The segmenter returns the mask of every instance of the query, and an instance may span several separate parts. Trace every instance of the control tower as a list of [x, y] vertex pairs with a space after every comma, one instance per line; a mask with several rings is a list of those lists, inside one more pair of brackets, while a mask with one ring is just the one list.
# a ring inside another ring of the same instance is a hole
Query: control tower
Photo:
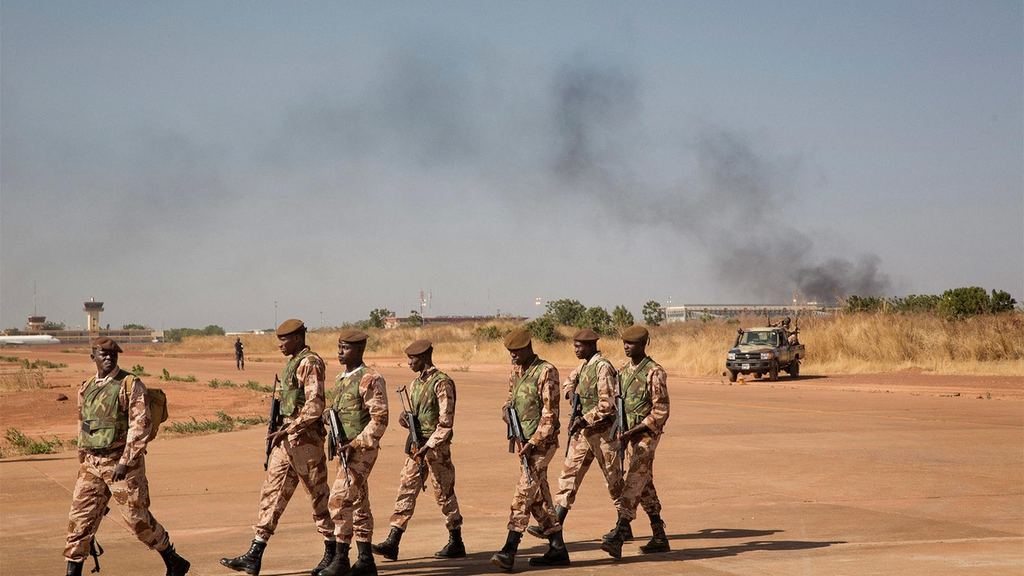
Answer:
[[99, 317], [99, 313], [103, 311], [103, 302], [96, 302], [92, 297], [90, 301], [84, 302], [84, 306], [83, 311], [87, 312], [87, 331], [96, 331], [100, 330]]

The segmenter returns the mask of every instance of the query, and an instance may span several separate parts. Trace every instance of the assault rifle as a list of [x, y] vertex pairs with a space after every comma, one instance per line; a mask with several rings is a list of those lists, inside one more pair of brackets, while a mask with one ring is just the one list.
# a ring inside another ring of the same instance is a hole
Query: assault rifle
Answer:
[[273, 434], [279, 430], [281, 424], [280, 405], [280, 378], [275, 374], [274, 388], [272, 394], [272, 400], [270, 410], [270, 415], [268, 424], [268, 438], [266, 444], [266, 457], [264, 465], [265, 472], [268, 469], [269, 461], [273, 447], [273, 443], [269, 436]]
[[[92, 540], [90, 542], [90, 551], [89, 553], [93, 558], [95, 566], [91, 571], [91, 573], [96, 573], [100, 572], [99, 558], [104, 552], [103, 548], [96, 540], [96, 536], [94, 531]], [[106, 516], [110, 512], [110, 507], [106, 506], [102, 516]]]
[[618, 393], [615, 398], [615, 414], [614, 421], [609, 440], [618, 440], [618, 454], [620, 466], [620, 478], [624, 476], [626, 444], [621, 439], [623, 433], [627, 431], [626, 422], [625, 400], [620, 376], [616, 374]]
[[405, 417], [409, 428], [409, 434], [406, 444], [405, 452], [417, 463], [418, 470], [422, 485], [422, 490], [426, 491], [426, 471], [422, 458], [416, 455], [422, 446], [423, 440], [419, 421], [415, 413], [411, 411], [412, 407], [412, 403], [407, 390], [407, 387], [403, 386], [397, 390], [402, 407], [402, 413]]
[[522, 448], [527, 443], [520, 419], [515, 409], [510, 406], [503, 407], [508, 423], [507, 432], [507, 436], [509, 440], [509, 453], [520, 452], [524, 471], [528, 484], [531, 484], [533, 480], [529, 465], [528, 458], [521, 454]]
[[567, 458], [572, 442], [572, 438], [579, 431], [576, 427], [577, 421], [582, 418], [583, 407], [581, 397], [578, 392], [574, 392], [572, 403], [572, 409], [567, 430], [567, 438], [565, 455]]
[[345, 475], [346, 486], [351, 486], [351, 478], [349, 474], [347, 459], [345, 452], [341, 447], [346, 441], [343, 434], [337, 411], [332, 408], [324, 412], [328, 425], [328, 460], [332, 460], [338, 456]]

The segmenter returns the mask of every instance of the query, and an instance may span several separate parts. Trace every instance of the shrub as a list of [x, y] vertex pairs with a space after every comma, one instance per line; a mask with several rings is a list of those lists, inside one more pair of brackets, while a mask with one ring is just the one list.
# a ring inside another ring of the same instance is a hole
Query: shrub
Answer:
[[522, 326], [531, 332], [532, 337], [541, 342], [548, 343], [552, 343], [562, 339], [555, 329], [555, 321], [549, 315], [545, 314]]
[[610, 334], [612, 327], [612, 318], [607, 311], [600, 307], [593, 307], [586, 310], [578, 326], [580, 328], [587, 328], [592, 330], [599, 334]]
[[146, 373], [143, 365], [139, 364], [135, 364], [131, 369], [131, 373], [139, 377], [144, 376], [150, 376], [150, 374]]
[[650, 326], [659, 326], [664, 319], [664, 313], [659, 302], [651, 300], [649, 301], [643, 306], [642, 313], [645, 323]]
[[580, 327], [581, 322], [587, 310], [585, 306], [577, 300], [562, 299], [546, 303], [546, 316], [549, 316], [556, 325], [562, 325]]
[[489, 325], [485, 327], [482, 326], [475, 328], [473, 332], [473, 339], [478, 342], [483, 341], [492, 341], [502, 339], [506, 334], [495, 325]]
[[970, 316], [988, 313], [990, 302], [988, 293], [982, 287], [967, 287], [948, 290], [942, 294], [938, 307], [939, 315], [947, 319], [963, 319]]
[[52, 442], [40, 437], [39, 443], [24, 434], [18, 429], [14, 428], [8, 428], [5, 432], [5, 437], [9, 443], [22, 453], [27, 454], [50, 454], [63, 447], [63, 442], [54, 435]]
[[620, 329], [626, 328], [634, 324], [634, 317], [630, 311], [622, 305], [618, 305], [613, 309], [612, 316], [612, 323], [613, 327]]

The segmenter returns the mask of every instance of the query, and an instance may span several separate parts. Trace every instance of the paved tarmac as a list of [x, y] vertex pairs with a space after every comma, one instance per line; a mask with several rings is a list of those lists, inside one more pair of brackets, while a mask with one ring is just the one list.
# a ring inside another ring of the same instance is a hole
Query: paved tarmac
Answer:
[[[544, 551], [543, 542], [525, 535], [514, 572], [573, 575], [627, 573], [706, 575], [1024, 575], [1024, 404], [1019, 398], [987, 400], [970, 393], [959, 396], [854, 391], [856, 377], [846, 376], [850, 389], [836, 390], [757, 381], [734, 387], [712, 378], [670, 378], [672, 414], [658, 453], [655, 477], [673, 552], [643, 556], [637, 550], [649, 538], [650, 528], [642, 512], [633, 527], [638, 540], [625, 545], [623, 559], [615, 561], [599, 549], [601, 536], [616, 519], [598, 470], [592, 469], [566, 522], [565, 537], [573, 560], [571, 567], [539, 571], [528, 566], [526, 558]], [[263, 428], [224, 434], [158, 439], [151, 443], [147, 460], [154, 512], [198, 576], [237, 574], [218, 565], [219, 557], [243, 554], [251, 540], [263, 475]], [[508, 383], [497, 367], [483, 372], [452, 373], [458, 383], [459, 403], [453, 452], [469, 557], [451, 562], [431, 558], [447, 541], [442, 518], [429, 492], [422, 494], [396, 563], [378, 559], [380, 574], [501, 574], [488, 560], [503, 543], [518, 461], [508, 453], [499, 411]], [[67, 514], [78, 465], [73, 451], [54, 455], [9, 458], [0, 462], [0, 575], [63, 575]], [[307, 496], [298, 490], [264, 556], [263, 576], [302, 575], [318, 562], [324, 548], [313, 526]], [[114, 507], [100, 529], [102, 576], [164, 574], [161, 558], [133, 538]], [[394, 416], [370, 482], [377, 543], [386, 537], [405, 437]], [[385, 370], [391, 391], [409, 380], [409, 370]], [[549, 480], [554, 486], [560, 466], [552, 465]]]

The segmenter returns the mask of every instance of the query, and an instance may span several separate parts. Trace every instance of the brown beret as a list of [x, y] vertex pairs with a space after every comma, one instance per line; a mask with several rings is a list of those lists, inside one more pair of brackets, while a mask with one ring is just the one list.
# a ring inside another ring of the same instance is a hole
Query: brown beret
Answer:
[[362, 330], [354, 329], [347, 329], [341, 331], [339, 334], [339, 342], [358, 343], [366, 341], [368, 338], [368, 334]]
[[638, 325], [633, 325], [622, 332], [621, 337], [623, 341], [631, 343], [645, 341], [648, 337], [649, 333], [645, 327]]
[[519, 328], [514, 330], [507, 335], [504, 341], [505, 347], [509, 350], [518, 350], [527, 347], [531, 342], [531, 335], [529, 331], [523, 328]]
[[574, 341], [588, 342], [589, 341], [596, 341], [600, 338], [597, 333], [590, 329], [582, 329], [575, 333], [573, 337]]
[[96, 348], [110, 352], [121, 353], [123, 351], [113, 339], [105, 336], [101, 336], [96, 338], [91, 342], [92, 348], [96, 349]]
[[278, 328], [276, 332], [276, 336], [285, 336], [306, 328], [301, 320], [295, 319], [290, 319], [283, 322]]
[[405, 354], [411, 356], [423, 354], [432, 348], [432, 344], [430, 340], [424, 339], [420, 339], [413, 342], [404, 350]]

